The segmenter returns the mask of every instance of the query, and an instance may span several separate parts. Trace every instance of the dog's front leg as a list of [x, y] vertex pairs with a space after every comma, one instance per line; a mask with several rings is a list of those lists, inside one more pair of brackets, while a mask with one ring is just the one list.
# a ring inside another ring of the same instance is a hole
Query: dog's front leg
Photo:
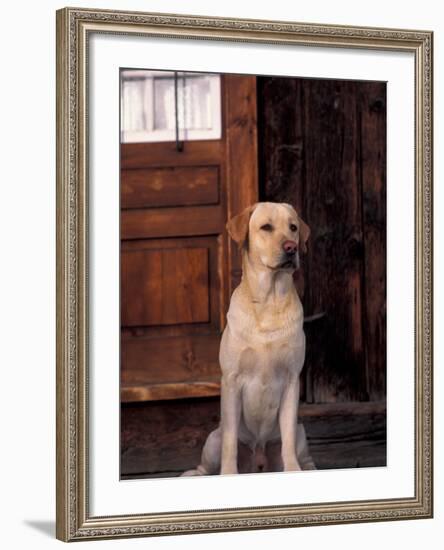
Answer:
[[240, 396], [240, 389], [237, 382], [236, 377], [227, 377], [223, 376], [221, 387], [221, 416], [222, 438], [221, 463], [221, 474], [238, 474], [237, 458], [238, 446], [238, 433], [241, 409]]
[[296, 454], [296, 430], [300, 388], [299, 377], [295, 376], [290, 379], [289, 383], [285, 389], [282, 398], [279, 411], [279, 421], [281, 436], [281, 451], [284, 471], [288, 471], [301, 470]]

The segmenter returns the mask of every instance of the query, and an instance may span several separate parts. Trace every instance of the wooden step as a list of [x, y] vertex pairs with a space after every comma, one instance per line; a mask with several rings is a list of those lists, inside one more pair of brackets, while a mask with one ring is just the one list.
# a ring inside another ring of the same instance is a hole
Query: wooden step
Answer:
[[[209, 433], [218, 426], [220, 415], [220, 399], [216, 397], [132, 403], [122, 405], [121, 423], [121, 479], [149, 477], [167, 477], [176, 475], [198, 464], [203, 445]], [[386, 405], [384, 401], [373, 402], [354, 402], [323, 404], [301, 404], [299, 417], [306, 431], [310, 453], [318, 469], [367, 467], [386, 466]]]
[[121, 402], [125, 403], [151, 401], [170, 400], [183, 398], [208, 397], [216, 396], [220, 395], [220, 377], [208, 378], [210, 379], [192, 381], [161, 383], [154, 384], [124, 385], [121, 386]]

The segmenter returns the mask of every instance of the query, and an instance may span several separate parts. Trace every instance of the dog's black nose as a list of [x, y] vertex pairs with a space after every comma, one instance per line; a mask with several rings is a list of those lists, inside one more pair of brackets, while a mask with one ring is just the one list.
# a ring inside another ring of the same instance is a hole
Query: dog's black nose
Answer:
[[294, 256], [297, 251], [297, 243], [294, 241], [288, 240], [283, 243], [283, 248], [285, 252], [288, 256]]

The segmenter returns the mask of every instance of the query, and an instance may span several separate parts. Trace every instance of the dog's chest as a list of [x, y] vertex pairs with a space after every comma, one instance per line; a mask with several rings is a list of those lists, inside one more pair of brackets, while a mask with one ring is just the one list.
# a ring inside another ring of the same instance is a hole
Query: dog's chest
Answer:
[[251, 383], [253, 380], [267, 388], [271, 385], [279, 384], [290, 376], [298, 373], [300, 363], [303, 362], [304, 348], [304, 342], [299, 339], [299, 343], [295, 338], [289, 340], [285, 338], [262, 344], [256, 342], [254, 346], [245, 346], [240, 353], [238, 367], [238, 371], [244, 382]]
[[248, 348], [241, 353], [239, 365], [239, 380], [241, 384], [242, 416], [251, 438], [250, 443], [264, 442], [276, 435], [278, 413], [283, 393], [291, 376], [295, 374], [296, 359], [294, 349], [282, 342], [281, 345], [271, 346], [256, 349]]

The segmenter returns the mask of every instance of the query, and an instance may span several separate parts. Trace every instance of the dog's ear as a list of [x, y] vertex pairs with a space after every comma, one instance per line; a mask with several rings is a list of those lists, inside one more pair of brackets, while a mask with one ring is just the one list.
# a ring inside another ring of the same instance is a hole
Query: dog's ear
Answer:
[[241, 213], [233, 217], [227, 222], [226, 227], [229, 234], [232, 239], [237, 242], [240, 248], [246, 243], [248, 235], [248, 230], [250, 217], [256, 206], [256, 204], [250, 206], [245, 208]]
[[299, 217], [299, 221], [300, 223], [299, 227], [300, 235], [300, 243], [299, 241], [301, 251], [302, 253], [306, 253], [307, 252], [307, 248], [306, 244], [310, 235], [310, 229], [308, 225]]

